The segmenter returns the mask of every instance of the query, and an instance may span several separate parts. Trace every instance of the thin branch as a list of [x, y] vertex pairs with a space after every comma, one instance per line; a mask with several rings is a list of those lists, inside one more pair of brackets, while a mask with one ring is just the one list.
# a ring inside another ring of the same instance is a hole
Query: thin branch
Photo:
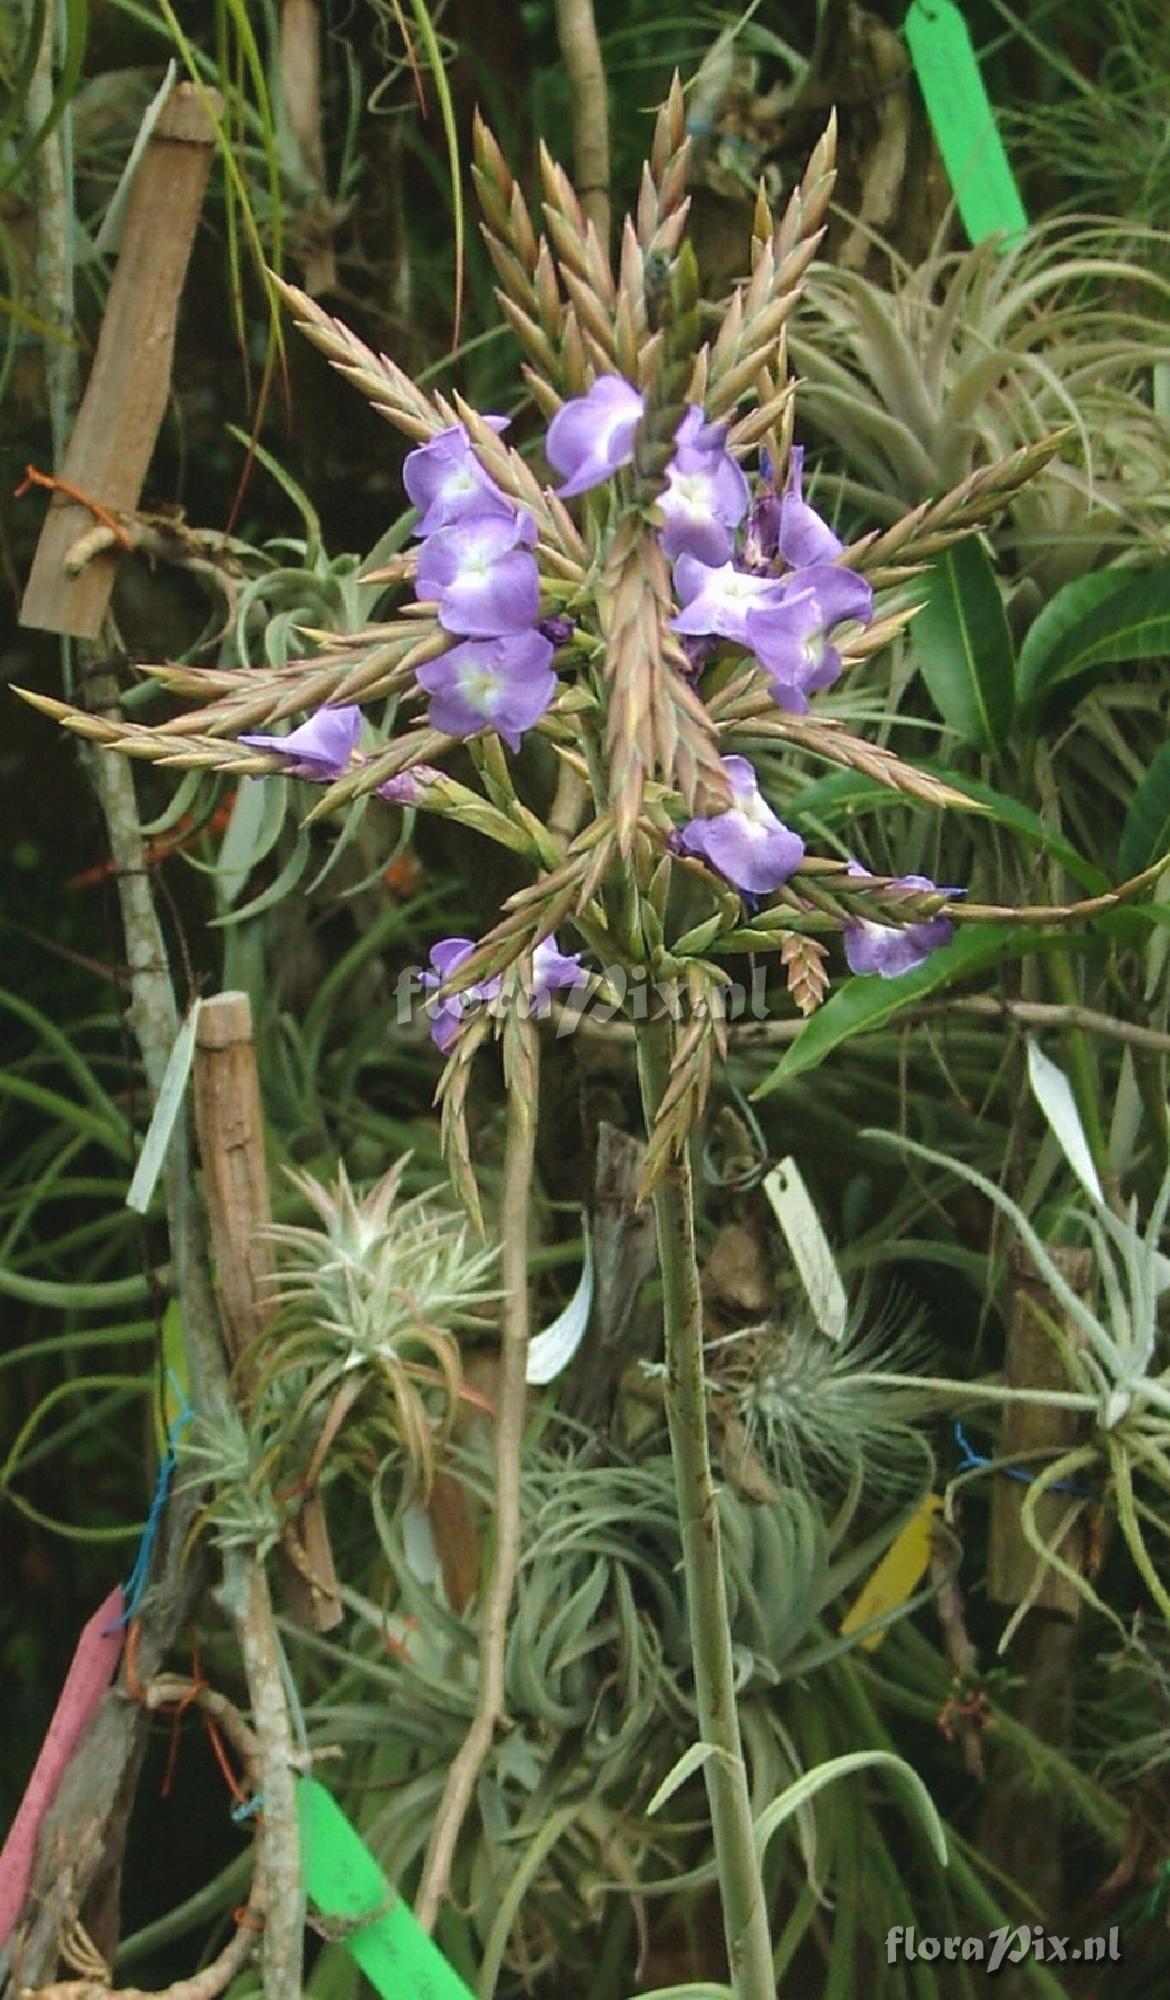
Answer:
[[610, 227], [610, 155], [607, 86], [592, 0], [556, 0], [556, 23], [558, 40], [569, 84], [572, 113], [574, 178], [585, 214], [594, 223], [602, 246], [608, 244]]
[[460, 1750], [450, 1768], [434, 1824], [415, 1907], [419, 1922], [429, 1931], [449, 1890], [452, 1862], [480, 1772], [505, 1711], [505, 1658], [510, 1610], [519, 1562], [521, 1538], [520, 1499], [521, 1449], [525, 1418], [527, 1348], [529, 1335], [528, 1274], [529, 1211], [535, 1152], [539, 1048], [533, 1024], [509, 1015], [505, 1032], [505, 1055], [508, 1066], [508, 1104], [501, 1220], [501, 1284], [504, 1298], [499, 1383], [496, 1399], [494, 1539], [480, 1622], [478, 1695], [475, 1712]]
[[[1134, 1022], [1128, 1022], [1079, 1005], [1039, 1003], [987, 995], [975, 995], [923, 1001], [906, 1008], [900, 1019], [907, 1023], [929, 1017], [956, 1015], [1012, 1020], [1020, 1024], [1058, 1029], [1076, 1028], [1156, 1054], [1170, 1054], [1170, 1034]], [[806, 1026], [805, 1020], [751, 1021], [728, 1021], [728, 1029], [737, 1048], [790, 1043], [798, 1038]], [[561, 1010], [568, 1026], [598, 1043], [633, 1045], [638, 1031], [632, 1022], [602, 1022]], [[890, 1024], [883, 1020], [873, 1032]]]

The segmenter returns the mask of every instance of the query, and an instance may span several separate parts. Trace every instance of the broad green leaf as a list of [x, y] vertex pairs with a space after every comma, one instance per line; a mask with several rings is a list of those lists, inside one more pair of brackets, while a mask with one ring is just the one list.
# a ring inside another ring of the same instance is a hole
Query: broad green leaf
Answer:
[[1014, 653], [1002, 600], [992, 566], [979, 541], [973, 536], [944, 553], [932, 568], [926, 602], [911, 628], [911, 643], [929, 693], [943, 720], [964, 742], [990, 753], [1002, 749], [1011, 727], [1014, 701]]
[[775, 1831], [824, 1787], [835, 1780], [875, 1766], [887, 1768], [909, 1795], [940, 1863], [946, 1867], [948, 1857], [947, 1844], [942, 1822], [924, 1783], [911, 1766], [891, 1752], [877, 1750], [848, 1753], [814, 1766], [780, 1794], [757, 1820], [754, 1829], [757, 1850], [762, 1854]]
[[893, 980], [874, 974], [852, 976], [809, 1020], [774, 1070], [752, 1094], [755, 1100], [819, 1065], [831, 1052], [855, 1036], [873, 1031], [926, 995], [1034, 947], [1043, 936], [1038, 931], [1004, 924], [960, 930], [949, 944], [934, 952], [922, 966]]
[[1018, 696], [1021, 708], [1035, 710], [1053, 687], [1093, 668], [1160, 657], [1170, 652], [1170, 563], [1146, 571], [1106, 570], [1066, 585], [1035, 622], [1021, 650], [1018, 674]]
[[1127, 811], [1119, 845], [1118, 864], [1122, 875], [1127, 878], [1140, 872], [1151, 865], [1170, 849], [1170, 743], [1159, 748], [1134, 793]]
[[1021, 644], [1017, 664], [1017, 700], [1021, 707], [1029, 705], [1045, 677], [1047, 662], [1083, 624], [1089, 615], [1132, 582], [1134, 571], [1111, 566], [1075, 579], [1060, 588], [1034, 619]]
[[909, 806], [912, 802], [906, 795], [896, 792], [859, 772], [837, 771], [807, 785], [785, 802], [784, 813], [786, 818], [815, 816], [830, 825], [840, 818], [852, 817], [857, 808], [869, 809], [884, 805]]

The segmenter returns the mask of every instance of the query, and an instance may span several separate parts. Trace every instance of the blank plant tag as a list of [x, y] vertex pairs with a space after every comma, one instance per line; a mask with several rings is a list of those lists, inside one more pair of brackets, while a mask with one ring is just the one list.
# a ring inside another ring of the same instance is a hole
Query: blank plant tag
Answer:
[[545, 1386], [566, 1368], [579, 1347], [587, 1329], [593, 1300], [594, 1272], [588, 1215], [582, 1212], [583, 1258], [581, 1275], [573, 1297], [553, 1322], [529, 1341], [526, 1362], [526, 1380], [529, 1385]]
[[767, 1177], [762, 1185], [797, 1266], [814, 1316], [821, 1331], [834, 1340], [842, 1339], [847, 1317], [847, 1297], [829, 1245], [812, 1200], [791, 1156], [780, 1163]]
[[352, 1921], [354, 1929], [342, 1942], [383, 2000], [474, 2000], [473, 1994], [418, 1923], [405, 1900], [393, 1895], [379, 1865], [325, 1787], [311, 1778], [300, 1778], [297, 1787], [299, 1828], [307, 1894], [323, 1917]]
[[913, 0], [905, 19], [906, 39], [930, 120], [964, 226], [973, 244], [999, 232], [1009, 239], [1021, 235], [1028, 221], [1002, 142], [965, 21], [954, 0]]
[[197, 998], [177, 1033], [163, 1077], [151, 1120], [126, 1198], [126, 1205], [141, 1215], [147, 1212], [182, 1105], [194, 1057], [197, 1027], [201, 1003]]
[[[940, 1496], [930, 1493], [905, 1525], [875, 1569], [841, 1622], [840, 1633], [846, 1636], [897, 1609], [911, 1597], [926, 1572], [930, 1559], [934, 1522], [942, 1504]], [[884, 1638], [888, 1627], [882, 1627], [863, 1638], [859, 1643], [864, 1650], [875, 1650]]]
[[1034, 1040], [1028, 1038], [1027, 1049], [1029, 1079], [1033, 1094], [1058, 1142], [1065, 1159], [1082, 1187], [1098, 1205], [1103, 1204], [1104, 1195], [1070, 1084], [1060, 1068], [1044, 1055]]

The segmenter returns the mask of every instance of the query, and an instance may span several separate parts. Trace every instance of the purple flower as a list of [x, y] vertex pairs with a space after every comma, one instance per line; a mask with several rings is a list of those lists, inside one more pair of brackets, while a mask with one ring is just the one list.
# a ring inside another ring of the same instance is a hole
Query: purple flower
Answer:
[[[496, 976], [442, 1000], [430, 999], [425, 1004], [425, 1010], [431, 1022], [431, 1037], [440, 1051], [446, 1055], [453, 1043], [464, 1015], [477, 1001], [494, 999], [500, 990], [501, 978]], [[433, 993], [463, 964], [476, 948], [474, 940], [459, 937], [440, 940], [429, 953], [431, 970], [422, 974], [422, 985]]]
[[842, 552], [843, 544], [814, 509], [802, 497], [804, 447], [793, 446], [790, 454], [788, 482], [779, 508], [778, 549], [787, 562], [796, 568], [828, 563]]
[[412, 807], [418, 804], [426, 789], [437, 779], [442, 778], [442, 773], [435, 767], [424, 764], [418, 764], [398, 773], [376, 788], [376, 795], [389, 803], [405, 807]]
[[679, 670], [691, 683], [697, 683], [705, 667], [719, 648], [717, 638], [684, 636], [682, 640], [683, 661], [679, 663]]
[[284, 774], [320, 782], [329, 782], [343, 775], [350, 765], [362, 729], [362, 711], [356, 704], [319, 709], [303, 724], [286, 735], [244, 734], [237, 740], [254, 749], [276, 753], [284, 759]]
[[[551, 992], [585, 982], [590, 977], [580, 963], [580, 954], [561, 954], [552, 936], [536, 944], [532, 960], [532, 984], [527, 995], [530, 1013], [542, 1016], [548, 1011]], [[501, 991], [502, 979], [498, 974], [444, 1000], [430, 999], [424, 1005], [431, 1022], [431, 1036], [442, 1053], [448, 1053], [465, 1013], [478, 1001], [493, 1001]], [[430, 950], [430, 970], [422, 974], [422, 985], [433, 993], [464, 963], [476, 947], [472, 940], [458, 937], [442, 940]]]
[[872, 614], [873, 591], [865, 580], [835, 564], [813, 565], [784, 578], [781, 602], [749, 609], [746, 616], [747, 641], [770, 677], [772, 695], [780, 706], [796, 714], [808, 711], [808, 695], [832, 684], [842, 671], [842, 659], [827, 637], [836, 626], [848, 620], [867, 621]]
[[589, 975], [582, 966], [580, 954], [562, 954], [556, 944], [555, 937], [550, 936], [537, 943], [533, 953], [533, 984], [530, 996], [530, 1008], [533, 1013], [542, 1016], [548, 1012], [550, 993], [555, 990], [561, 990], [587, 982]]
[[416, 575], [416, 594], [422, 600], [437, 600], [439, 622], [446, 630], [463, 637], [492, 637], [529, 630], [539, 615], [539, 574], [533, 557], [516, 544], [535, 542], [535, 525], [528, 514], [512, 508], [509, 515], [491, 514], [466, 518], [429, 536], [421, 552]]
[[731, 756], [721, 760], [731, 784], [733, 804], [728, 810], [713, 817], [693, 820], [680, 830], [680, 846], [701, 856], [736, 887], [754, 896], [778, 888], [799, 866], [805, 852], [803, 840], [780, 821], [762, 797], [752, 765], [743, 757]]
[[718, 635], [749, 647], [748, 620], [751, 611], [777, 611], [784, 605], [786, 586], [782, 580], [750, 574], [735, 567], [730, 561], [712, 568], [687, 553], [678, 558], [674, 571], [675, 587], [684, 609], [671, 621], [671, 629], [689, 636]]
[[551, 643], [534, 630], [486, 639], [468, 639], [417, 670], [417, 682], [432, 696], [428, 719], [433, 727], [453, 736], [465, 738], [494, 727], [512, 751], [518, 750], [522, 734], [546, 712], [558, 685], [549, 665], [553, 651]]
[[[947, 944], [953, 935], [953, 921], [940, 915], [898, 929], [866, 919], [860, 919], [844, 927], [843, 935], [846, 957], [850, 970], [856, 974], [876, 974], [885, 978], [894, 978], [916, 969], [927, 961], [933, 951]], [[937, 890], [937, 884], [919, 874], [894, 878], [894, 886], [931, 892]], [[850, 859], [847, 871], [852, 875], [866, 875], [868, 871]], [[963, 893], [952, 889], [947, 894]]]
[[686, 554], [710, 565], [720, 565], [731, 557], [734, 541], [733, 531], [749, 508], [750, 492], [742, 470], [726, 449], [726, 426], [706, 423], [700, 406], [691, 404], [675, 435], [675, 455], [666, 468], [667, 484], [658, 501], [664, 524], [660, 539], [664, 553], [672, 560]]
[[557, 649], [569, 644], [576, 632], [576, 622], [570, 617], [563, 614], [552, 614], [538, 621], [537, 630]]
[[[403, 470], [403, 480], [408, 497], [423, 515], [414, 531], [417, 536], [428, 536], [459, 521], [486, 514], [501, 514], [510, 517], [515, 511], [511, 501], [492, 480], [475, 455], [464, 425], [458, 424], [438, 433], [432, 440], [408, 453]], [[507, 427], [508, 419], [488, 414], [483, 420], [499, 432]]]
[[779, 551], [780, 520], [782, 503], [770, 481], [765, 479], [758, 485], [751, 507], [743, 546], [739, 560], [742, 567], [753, 572], [769, 571]]
[[596, 486], [632, 459], [635, 433], [643, 415], [643, 396], [621, 375], [609, 374], [600, 376], [585, 395], [567, 401], [550, 421], [545, 446], [548, 461], [565, 480], [557, 490], [559, 498], [572, 498]]

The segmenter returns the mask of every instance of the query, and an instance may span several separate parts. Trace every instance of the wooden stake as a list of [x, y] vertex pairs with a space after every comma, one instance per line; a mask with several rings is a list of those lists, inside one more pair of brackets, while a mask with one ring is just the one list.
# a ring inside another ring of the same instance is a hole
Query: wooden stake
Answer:
[[[138, 168], [128, 206], [123, 239], [87, 389], [58, 476], [115, 516], [132, 511], [138, 504], [169, 395], [178, 306], [217, 139], [211, 117], [223, 108], [218, 93], [183, 83], [176, 86], [159, 116]], [[49, 507], [20, 611], [23, 625], [84, 639], [97, 639], [116, 575], [118, 558], [114, 550], [96, 557], [73, 575], [66, 564], [71, 548], [94, 524], [87, 507], [59, 495]]]
[[[227, 992], [202, 1001], [197, 1028], [193, 1083], [195, 1116], [225, 1338], [241, 1404], [246, 1408], [255, 1382], [256, 1345], [275, 1313], [274, 1256], [266, 1231], [272, 1220], [250, 1002], [244, 992]], [[317, 1493], [308, 1493], [296, 1520], [287, 1525], [284, 1542], [286, 1596], [293, 1616], [320, 1631], [332, 1629], [343, 1616], [322, 1501]]]

